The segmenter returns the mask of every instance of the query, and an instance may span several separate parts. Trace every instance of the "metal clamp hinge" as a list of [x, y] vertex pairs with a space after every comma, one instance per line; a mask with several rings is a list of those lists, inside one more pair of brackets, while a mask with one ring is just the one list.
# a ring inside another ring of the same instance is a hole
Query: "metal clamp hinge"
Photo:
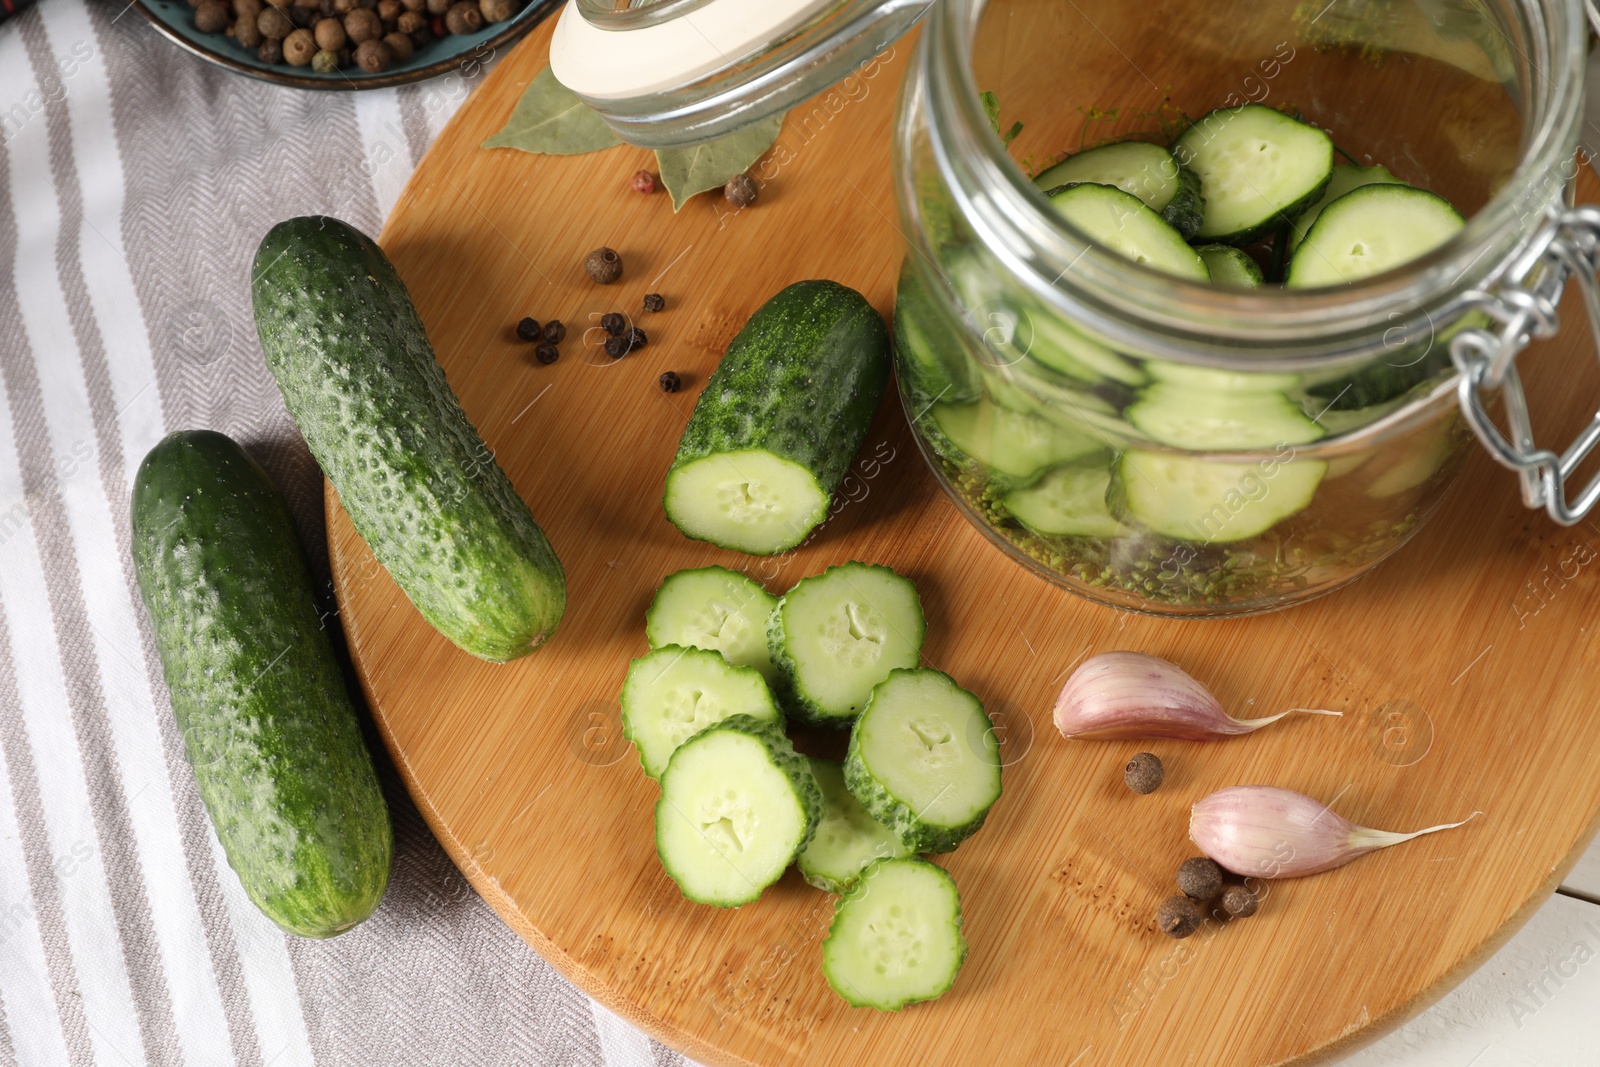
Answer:
[[[1519, 473], [1525, 505], [1544, 509], [1555, 522], [1568, 527], [1579, 521], [1600, 501], [1600, 475], [1596, 475], [1575, 498], [1569, 500], [1567, 479], [1600, 441], [1600, 413], [1561, 454], [1537, 446], [1515, 358], [1536, 338], [1549, 338], [1559, 331], [1558, 307], [1569, 281], [1576, 278], [1588, 315], [1597, 358], [1600, 347], [1600, 208], [1586, 206], [1551, 212], [1492, 292], [1473, 292], [1468, 297], [1473, 307], [1493, 320], [1493, 326], [1463, 329], [1450, 342], [1450, 354], [1459, 373], [1458, 396], [1464, 417], [1488, 451], [1501, 464]], [[1484, 393], [1497, 390], [1503, 399], [1510, 437], [1487, 414]]]

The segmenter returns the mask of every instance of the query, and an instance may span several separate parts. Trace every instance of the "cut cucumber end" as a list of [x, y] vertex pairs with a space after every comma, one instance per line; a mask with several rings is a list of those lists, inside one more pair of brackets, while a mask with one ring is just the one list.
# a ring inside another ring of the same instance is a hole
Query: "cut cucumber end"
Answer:
[[646, 636], [652, 648], [677, 645], [720, 652], [730, 665], [755, 667], [769, 683], [775, 678], [767, 643], [767, 623], [778, 600], [755, 581], [746, 576], [718, 565], [675, 572], [662, 582], [646, 615]]
[[830, 499], [808, 467], [763, 450], [753, 449], [709, 455], [674, 467], [667, 477], [664, 506], [668, 519], [687, 537], [749, 554], [770, 555], [795, 547], [826, 518]]
[[886, 567], [852, 562], [801, 581], [782, 598], [772, 616], [768, 645], [780, 677], [779, 694], [786, 708], [798, 718], [819, 724], [848, 725], [861, 711], [873, 689], [895, 669], [917, 664], [926, 626], [915, 584]]
[[934, 999], [950, 989], [967, 955], [958, 890], [948, 873], [923, 859], [883, 859], [868, 869], [852, 890], [839, 900], [828, 937], [823, 944], [823, 972], [831, 988], [852, 1005], [893, 1012], [910, 1003]]
[[677, 750], [661, 780], [661, 795], [656, 808], [657, 850], [664, 867], [688, 900], [728, 908], [756, 900], [764, 888], [777, 880], [810, 839], [820, 814], [821, 798], [809, 768], [776, 727], [741, 715], [701, 732]]
[[696, 734], [737, 714], [781, 725], [782, 717], [763, 678], [753, 668], [729, 665], [718, 652], [669, 644], [631, 662], [620, 697], [623, 735], [636, 746], [645, 773], [652, 778], [660, 778], [676, 750]]
[[875, 688], [852, 734], [844, 773], [849, 789], [875, 819], [889, 827], [914, 852], [948, 852], [981, 827], [990, 808], [1001, 796], [1001, 762], [993, 727], [978, 698], [957, 685], [949, 676], [932, 669], [899, 669]]

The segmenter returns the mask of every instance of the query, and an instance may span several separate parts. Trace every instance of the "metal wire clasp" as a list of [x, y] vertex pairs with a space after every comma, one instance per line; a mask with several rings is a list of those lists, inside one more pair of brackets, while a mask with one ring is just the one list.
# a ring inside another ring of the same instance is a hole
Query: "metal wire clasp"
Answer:
[[[1561, 455], [1535, 445], [1532, 425], [1515, 359], [1536, 338], [1551, 338], [1560, 328], [1557, 309], [1569, 280], [1576, 277], [1588, 315], [1596, 353], [1600, 358], [1600, 233], [1600, 208], [1586, 206], [1551, 212], [1491, 292], [1473, 292], [1468, 297], [1474, 307], [1494, 321], [1494, 326], [1463, 329], [1450, 342], [1450, 354], [1459, 373], [1458, 398], [1465, 418], [1487, 450], [1501, 464], [1519, 473], [1524, 503], [1531, 508], [1544, 508], [1554, 521], [1567, 527], [1580, 521], [1600, 500], [1600, 475], [1596, 475], [1572, 501], [1568, 499], [1567, 479], [1600, 440], [1600, 413]], [[1509, 439], [1487, 414], [1482, 393], [1499, 389], [1511, 434]]]

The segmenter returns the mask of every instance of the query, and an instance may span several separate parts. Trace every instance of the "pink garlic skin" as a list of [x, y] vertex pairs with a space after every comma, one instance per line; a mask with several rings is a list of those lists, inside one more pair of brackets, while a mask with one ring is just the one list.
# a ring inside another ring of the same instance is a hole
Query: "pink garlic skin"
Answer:
[[1353, 839], [1357, 826], [1314, 799], [1286, 789], [1253, 784], [1222, 789], [1192, 805], [1189, 835], [1202, 852], [1222, 867], [1237, 874], [1271, 879], [1304, 876], [1335, 868], [1384, 845], [1382, 841], [1359, 843]]
[[1272, 720], [1240, 720], [1230, 717], [1206, 688], [1176, 665], [1157, 657], [1130, 651], [1114, 651], [1093, 656], [1074, 671], [1060, 691], [1053, 712], [1055, 725], [1065, 738], [1099, 740], [1158, 738], [1200, 741], [1212, 740], [1249, 733]]

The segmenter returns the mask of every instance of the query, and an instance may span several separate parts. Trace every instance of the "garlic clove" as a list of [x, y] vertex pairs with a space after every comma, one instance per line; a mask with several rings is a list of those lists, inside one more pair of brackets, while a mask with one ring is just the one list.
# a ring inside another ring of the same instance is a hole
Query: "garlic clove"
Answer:
[[1249, 733], [1294, 712], [1335, 715], [1342, 713], [1317, 709], [1291, 709], [1265, 718], [1233, 719], [1203, 685], [1171, 662], [1133, 651], [1114, 651], [1093, 656], [1074, 671], [1058, 695], [1053, 715], [1056, 728], [1068, 739], [1104, 740], [1154, 738], [1205, 741]]
[[1366, 828], [1347, 820], [1313, 798], [1286, 789], [1259, 785], [1240, 785], [1219, 790], [1192, 805], [1189, 835], [1202, 852], [1222, 867], [1237, 874], [1271, 879], [1306, 876], [1338, 867], [1372, 851], [1407, 841], [1419, 836], [1461, 826], [1479, 813], [1459, 822], [1433, 826], [1405, 834]]

